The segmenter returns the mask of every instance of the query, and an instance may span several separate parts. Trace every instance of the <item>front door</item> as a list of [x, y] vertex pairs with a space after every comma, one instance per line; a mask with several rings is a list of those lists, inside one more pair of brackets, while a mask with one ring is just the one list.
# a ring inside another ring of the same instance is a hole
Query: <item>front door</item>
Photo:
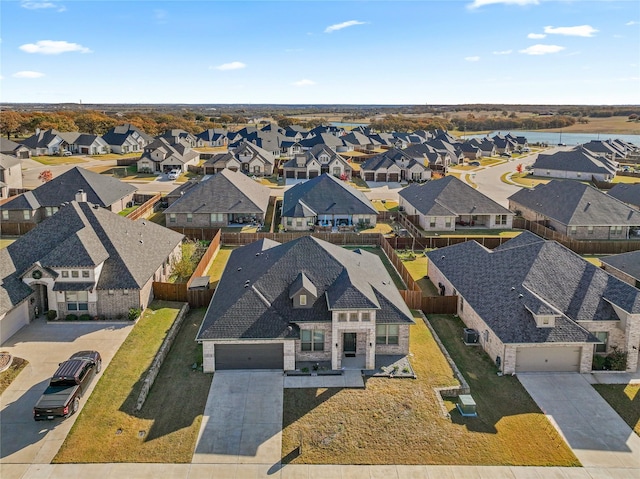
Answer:
[[355, 357], [356, 351], [356, 333], [343, 333], [343, 349], [345, 356], [350, 357]]

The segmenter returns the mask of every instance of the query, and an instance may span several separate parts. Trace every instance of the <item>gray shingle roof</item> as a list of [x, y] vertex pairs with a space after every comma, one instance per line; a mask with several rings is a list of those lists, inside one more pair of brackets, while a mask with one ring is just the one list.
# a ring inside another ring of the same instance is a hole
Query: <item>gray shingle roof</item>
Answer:
[[27, 209], [35, 209], [39, 207], [58, 207], [63, 203], [73, 201], [77, 192], [81, 189], [87, 194], [87, 201], [105, 208], [117, 202], [128, 195], [136, 191], [136, 187], [112, 177], [102, 175], [79, 167], [75, 167], [41, 185], [30, 192], [18, 196], [14, 199], [0, 206], [0, 209], [14, 210]]
[[[640, 291], [606, 273], [556, 242], [543, 240], [529, 232], [525, 232], [492, 251], [473, 241], [462, 243], [427, 253], [429, 260], [440, 270], [469, 305], [473, 308], [504, 343], [591, 342], [596, 339], [575, 321], [596, 321], [619, 320], [611, 303], [630, 313], [640, 313]], [[563, 315], [556, 318], [556, 326], [552, 328], [538, 328], [529, 310], [544, 312], [557, 311]]]
[[611, 197], [615, 198], [621, 201], [626, 204], [634, 206], [636, 209], [640, 209], [640, 183], [629, 184], [623, 183], [617, 183], [614, 187], [608, 190], [607, 194]]
[[181, 243], [184, 236], [146, 220], [134, 221], [88, 203], [78, 203], [74, 201], [5, 248], [0, 250], [0, 313], [5, 313], [33, 291], [19, 279], [34, 263], [39, 262], [43, 267], [56, 266], [91, 267], [104, 261], [97, 289], [139, 289], [149, 280], [177, 245]]
[[590, 151], [581, 147], [577, 147], [570, 150], [560, 151], [550, 154], [539, 154], [536, 160], [532, 166], [535, 169], [543, 169], [578, 172], [596, 174], [615, 175], [615, 167], [610, 161], [603, 157], [600, 157]]
[[568, 226], [587, 226], [640, 225], [640, 213], [618, 200], [588, 185], [574, 181], [553, 180], [545, 185], [541, 183], [532, 189], [522, 189], [509, 197], [509, 201], [514, 202]]
[[377, 210], [373, 206], [369, 200], [362, 192], [347, 185], [342, 181], [328, 174], [324, 174], [314, 178], [297, 184], [285, 192], [282, 211], [282, 217], [300, 217], [299, 213], [300, 203], [311, 209], [316, 215], [355, 214], [377, 214]]
[[631, 276], [640, 282], [640, 250], [621, 254], [613, 255], [600, 258], [601, 262], [611, 266]]
[[165, 210], [165, 214], [174, 213], [241, 213], [266, 214], [271, 190], [265, 186], [248, 177], [243, 173], [225, 169], [186, 191], [184, 195], [174, 202], [169, 208]]
[[421, 185], [413, 184], [399, 191], [399, 195], [403, 198], [422, 214], [432, 216], [443, 216], [476, 214], [480, 215], [495, 214], [504, 214], [513, 215], [513, 213], [480, 192], [453, 176], [447, 176], [441, 179], [430, 181]]
[[[379, 308], [376, 313], [377, 322], [396, 323], [413, 323], [412, 316], [381, 261], [376, 255], [363, 251], [351, 251], [309, 236], [305, 236], [290, 242], [281, 244], [268, 240], [262, 240], [237, 249], [232, 253], [213, 297], [198, 335], [197, 340], [222, 339], [297, 338], [299, 333], [296, 323], [309, 322], [331, 322], [331, 316], [325, 294], [330, 290], [350, 292], [339, 296], [339, 307], [348, 309], [363, 306], [362, 299], [372, 308]], [[291, 285], [298, 280], [302, 272], [317, 289], [317, 298], [309, 308], [294, 309], [290, 296]]]

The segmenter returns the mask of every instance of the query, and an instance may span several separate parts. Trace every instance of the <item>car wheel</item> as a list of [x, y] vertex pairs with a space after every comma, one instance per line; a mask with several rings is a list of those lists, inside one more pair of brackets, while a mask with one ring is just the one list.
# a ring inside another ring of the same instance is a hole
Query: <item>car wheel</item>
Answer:
[[101, 370], [101, 360], [98, 360], [96, 364], [96, 374], [100, 372]]
[[72, 407], [72, 411], [70, 415], [71, 415], [75, 414], [78, 410], [80, 401], [78, 397], [76, 397], [73, 402]]

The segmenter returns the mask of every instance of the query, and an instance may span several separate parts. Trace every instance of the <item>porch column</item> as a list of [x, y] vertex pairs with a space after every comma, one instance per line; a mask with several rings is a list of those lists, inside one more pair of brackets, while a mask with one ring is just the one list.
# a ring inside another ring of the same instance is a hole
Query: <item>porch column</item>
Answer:
[[333, 340], [331, 345], [332, 353], [331, 367], [333, 370], [337, 370], [341, 369], [341, 361], [342, 357], [341, 350], [342, 337], [341, 332], [337, 329], [335, 323], [332, 328], [332, 336]]
[[366, 349], [365, 362], [365, 368], [371, 370], [375, 369], [375, 350], [376, 346], [375, 337], [375, 330], [367, 330], [366, 333], [366, 341], [365, 345]]

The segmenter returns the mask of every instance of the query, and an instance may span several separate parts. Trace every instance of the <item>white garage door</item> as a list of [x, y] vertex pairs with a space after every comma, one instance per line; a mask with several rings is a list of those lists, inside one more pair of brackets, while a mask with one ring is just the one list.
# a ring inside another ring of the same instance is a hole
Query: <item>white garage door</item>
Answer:
[[531, 372], [544, 371], [567, 372], [578, 372], [580, 364], [581, 347], [571, 346], [558, 346], [554, 347], [541, 347], [533, 348], [521, 347], [517, 349], [516, 358], [516, 372]]
[[3, 317], [0, 316], [0, 344], [4, 343], [7, 340], [23, 327], [29, 324], [28, 307], [28, 303], [26, 300], [24, 303], [9, 312]]

